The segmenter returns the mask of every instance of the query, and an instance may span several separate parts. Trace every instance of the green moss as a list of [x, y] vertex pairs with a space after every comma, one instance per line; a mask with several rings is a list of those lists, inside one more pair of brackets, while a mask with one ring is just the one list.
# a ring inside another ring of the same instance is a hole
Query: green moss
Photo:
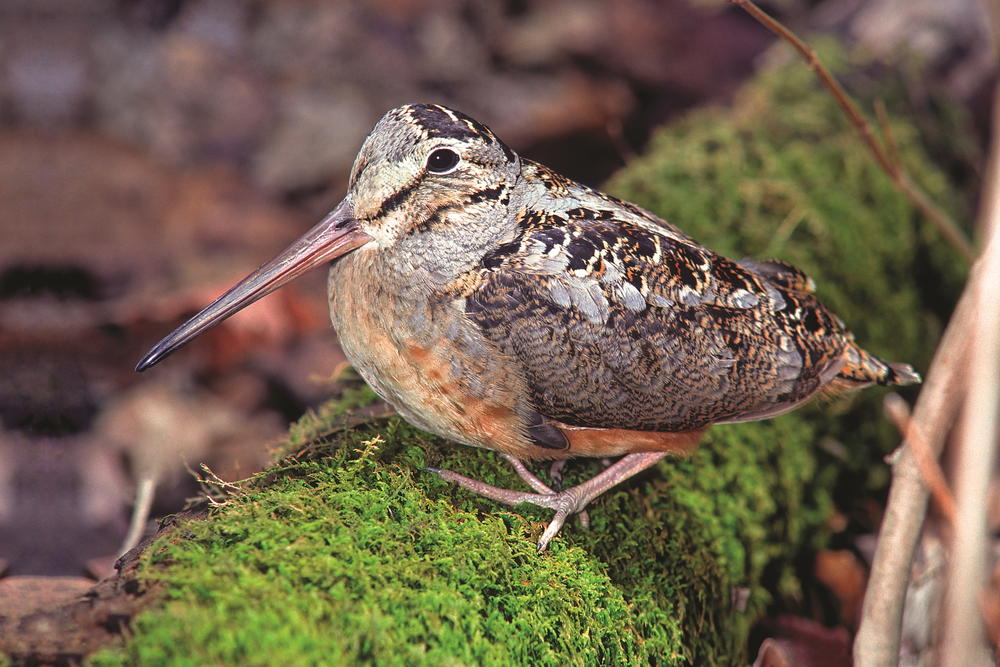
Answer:
[[[665, 651], [664, 641], [642, 637], [632, 627], [631, 607], [599, 563], [582, 549], [561, 546], [541, 557], [532, 548], [530, 524], [515, 514], [495, 511], [483, 516], [454, 507], [448, 489], [414, 468], [427, 457], [428, 438], [394, 419], [381, 434], [364, 430], [352, 431], [330, 446], [316, 448], [309, 460], [288, 463], [258, 478], [214, 512], [212, 520], [187, 522], [178, 534], [151, 549], [144, 570], [147, 580], [169, 582], [166, 605], [137, 619], [135, 640], [128, 647], [128, 659], [145, 664], [175, 663], [195, 653], [198, 663], [251, 664], [353, 663], [359, 660], [411, 664], [506, 664], [512, 661], [534, 664], [629, 663], [644, 654], [646, 643]], [[427, 492], [436, 485], [446, 493]]]
[[[93, 657], [92, 664], [297, 664], [369, 662], [415, 664], [745, 664], [748, 629], [776, 599], [800, 595], [793, 559], [820, 540], [844, 462], [818, 447], [824, 439], [839, 438], [856, 469], [885, 450], [894, 438], [877, 417], [878, 392], [762, 423], [716, 427], [692, 458], [665, 462], [593, 503], [590, 532], [570, 523], [542, 555], [532, 545], [551, 513], [530, 507], [505, 508], [458, 490], [419, 468], [444, 467], [502, 486], [521, 486], [498, 456], [436, 440], [393, 418], [346, 430], [337, 428], [371, 393], [356, 391], [293, 424], [282, 460], [211, 511], [207, 521], [188, 521], [145, 553], [141, 577], [163, 584], [164, 602], [139, 616], [125, 649]], [[799, 264], [817, 279], [820, 295], [844, 317], [872, 351], [894, 360], [926, 361], [939, 325], [934, 308], [922, 298], [921, 281], [953, 286], [960, 276], [957, 262], [873, 164], [827, 95], [818, 91], [809, 72], [796, 63], [760, 77], [727, 109], [701, 110], [655, 136], [648, 153], [611, 181], [612, 190], [669, 218], [715, 249], [734, 256], [776, 256]], [[900, 123], [893, 130], [908, 163], [934, 196], [944, 195], [945, 183], [916, 148], [912, 131]], [[594, 474], [601, 463], [590, 461], [569, 466], [569, 484]], [[739, 591], [747, 593], [743, 610], [731, 602]]]
[[[526, 506], [514, 512], [458, 490], [419, 468], [425, 465], [445, 466], [501, 484], [514, 485], [517, 480], [495, 456], [440, 442], [395, 419], [339, 433], [329, 444], [313, 438], [329, 429], [340, 406], [334, 404], [297, 424], [286, 449], [304, 453], [246, 482], [243, 490], [212, 510], [210, 521], [190, 520], [147, 552], [141, 573], [145, 582], [166, 584], [165, 604], [138, 617], [125, 653], [103, 653], [91, 662], [181, 663], [254, 664], [375, 661], [414, 664], [626, 664], [709, 660], [717, 665], [740, 652], [744, 634], [732, 632], [734, 622], [745, 628], [769, 600], [765, 591], [755, 589], [747, 613], [737, 613], [728, 602], [732, 583], [749, 584], [814, 521], [792, 519], [803, 483], [812, 473], [809, 459], [795, 443], [811, 436], [808, 427], [785, 419], [756, 429], [721, 428], [693, 458], [675, 463], [609, 495], [592, 511], [592, 531], [569, 527], [546, 554], [537, 554], [532, 545], [548, 514]], [[573, 478], [588, 476], [600, 466], [595, 462], [573, 471]], [[712, 639], [697, 650], [687, 646], [692, 635]], [[767, 474], [746, 475], [747, 466]]]

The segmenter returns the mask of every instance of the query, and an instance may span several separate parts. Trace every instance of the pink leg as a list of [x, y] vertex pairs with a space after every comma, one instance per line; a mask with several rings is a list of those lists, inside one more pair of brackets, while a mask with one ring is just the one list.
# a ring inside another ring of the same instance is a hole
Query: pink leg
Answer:
[[[549, 471], [549, 475], [553, 482], [555, 488], [561, 488], [563, 477], [563, 470], [570, 459], [559, 459], [552, 462]], [[602, 458], [601, 461], [602, 465], [606, 468], [612, 465], [612, 458]]]
[[[504, 453], [500, 453], [500, 456], [508, 461], [512, 466], [517, 474], [527, 483], [540, 494], [552, 495], [557, 492], [548, 486], [543, 482], [528, 469], [522, 461], [511, 455]], [[581, 524], [585, 529], [589, 529], [589, 516], [585, 510], [577, 513]], [[561, 461], [565, 464], [565, 459]]]
[[[655, 452], [627, 455], [590, 480], [557, 493], [550, 492], [530, 493], [498, 488], [447, 470], [427, 468], [444, 479], [455, 483], [475, 493], [512, 506], [522, 503], [528, 503], [555, 510], [555, 515], [538, 541], [538, 551], [543, 550], [564, 524], [569, 515], [580, 512], [598, 495], [653, 465], [668, 454]], [[529, 482], [535, 489], [540, 488]], [[546, 486], [535, 478], [541, 486]]]
[[508, 461], [517, 473], [525, 482], [539, 493], [544, 494], [551, 494], [556, 492], [544, 483], [527, 468], [523, 462], [510, 454], [500, 453], [500, 456]]

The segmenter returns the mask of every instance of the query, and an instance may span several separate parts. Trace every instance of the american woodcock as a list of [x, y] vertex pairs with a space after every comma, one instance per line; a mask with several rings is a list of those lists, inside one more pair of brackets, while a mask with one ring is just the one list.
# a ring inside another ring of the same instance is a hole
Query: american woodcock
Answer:
[[[453, 441], [499, 451], [536, 492], [499, 489], [443, 469], [434, 472], [475, 492], [509, 504], [527, 502], [556, 510], [539, 543], [542, 550], [570, 515], [581, 511], [596, 496], [668, 455], [690, 452], [708, 425], [766, 419], [794, 409], [819, 393], [920, 381], [910, 365], [886, 363], [857, 346], [844, 324], [814, 297], [812, 281], [796, 268], [778, 261], [732, 261], [701, 246], [675, 226], [634, 205], [572, 181], [514, 153], [484, 125], [459, 112], [437, 105], [406, 105], [387, 112], [365, 140], [351, 172], [348, 195], [320, 224], [157, 344], [136, 367], [142, 371], [225, 318], [314, 267], [330, 262], [329, 298], [332, 321], [347, 357], [371, 387], [413, 425]], [[591, 480], [557, 493], [529, 472], [520, 460], [625, 456]]]

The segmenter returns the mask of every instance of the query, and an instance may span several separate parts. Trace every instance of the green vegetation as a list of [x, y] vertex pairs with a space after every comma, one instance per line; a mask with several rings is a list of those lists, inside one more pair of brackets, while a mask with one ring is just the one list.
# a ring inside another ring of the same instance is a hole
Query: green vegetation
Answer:
[[[860, 471], [863, 484], [885, 479], [878, 459], [895, 441], [878, 416], [879, 390], [763, 423], [716, 427], [691, 459], [668, 461], [592, 504], [590, 532], [571, 522], [544, 554], [532, 547], [550, 513], [530, 507], [507, 509], [454, 488], [419, 468], [441, 466], [506, 487], [521, 483], [496, 455], [439, 441], [393, 418], [342, 430], [347, 408], [373, 398], [359, 389], [294, 424], [274, 468], [247, 481], [204, 519], [187, 521], [147, 551], [142, 568], [143, 581], [163, 591], [163, 601], [134, 619], [134, 635], [122, 649], [93, 656], [91, 664], [344, 664], [362, 662], [414, 664], [746, 664], [747, 631], [771, 603], [800, 595], [793, 559], [821, 543], [836, 483]], [[946, 293], [960, 280], [960, 264], [878, 170], [828, 96], [818, 89], [809, 71], [797, 62], [761, 76], [727, 108], [700, 110], [656, 135], [647, 153], [611, 181], [610, 190], [661, 214], [718, 251], [734, 256], [779, 257], [798, 264], [816, 279], [821, 297], [847, 321], [870, 350], [892, 360], [927, 361], [939, 326], [940, 304], [923, 300], [924, 285], [935, 284], [934, 294]], [[894, 136], [915, 176], [940, 201], [947, 185], [917, 149], [913, 130], [897, 123]], [[595, 474], [599, 461], [570, 464], [569, 483]]]
[[[516, 484], [516, 479], [493, 454], [446, 445], [393, 418], [317, 439], [339, 418], [340, 405], [331, 404], [319, 415], [307, 415], [293, 428], [286, 452], [301, 452], [248, 482], [203, 521], [191, 521], [149, 551], [142, 574], [147, 583], [163, 583], [166, 603], [139, 616], [125, 654], [102, 654], [96, 665], [125, 660], [146, 664], [177, 663], [196, 655], [199, 663], [257, 664], [373, 661], [464, 664], [612, 664], [701, 657], [715, 662], [741, 647], [743, 634], [732, 632], [734, 622], [744, 629], [770, 599], [763, 590], [753, 589], [747, 613], [733, 610], [729, 582], [750, 583], [823, 517], [824, 511], [787, 511], [802, 504], [801, 486], [813, 473], [810, 454], [794, 444], [814, 437], [807, 426], [783, 419], [752, 429], [722, 428], [694, 458], [670, 465], [607, 497], [592, 512], [592, 531], [569, 527], [546, 554], [537, 554], [532, 544], [548, 515], [541, 510], [511, 511], [458, 490], [419, 469], [426, 465], [445, 466], [501, 484]], [[704, 652], [686, 648], [683, 636], [712, 637]], [[572, 476], [592, 475], [600, 464], [592, 461]]]

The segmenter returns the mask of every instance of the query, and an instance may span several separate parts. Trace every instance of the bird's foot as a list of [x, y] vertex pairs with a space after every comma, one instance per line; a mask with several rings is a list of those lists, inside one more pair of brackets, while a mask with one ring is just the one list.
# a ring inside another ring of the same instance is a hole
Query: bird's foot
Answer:
[[448, 470], [429, 468], [443, 479], [457, 484], [476, 494], [513, 506], [523, 503], [528, 503], [554, 510], [555, 514], [540, 538], [537, 547], [542, 552], [571, 515], [582, 513], [587, 505], [597, 496], [621, 482], [656, 463], [666, 455], [662, 453], [643, 453], [627, 455], [594, 478], [559, 492], [554, 492], [527, 470], [519, 460], [508, 457], [515, 469], [539, 494], [499, 488]]
[[[540, 494], [549, 496], [554, 495], [560, 490], [561, 480], [557, 480], [555, 488], [551, 488], [543, 482], [528, 469], [522, 461], [511, 455], [502, 452], [500, 456], [508, 461], [519, 476], [530, 486]], [[589, 529], [589, 515], [585, 510], [577, 511], [577, 516], [581, 524], [584, 529]], [[564, 458], [561, 462], [566, 463]]]
[[579, 497], [576, 486], [558, 493], [553, 491], [536, 493], [499, 488], [449, 470], [430, 468], [425, 470], [436, 473], [443, 479], [456, 484], [474, 493], [508, 505], [515, 506], [522, 503], [528, 503], [554, 510], [556, 513], [539, 540], [537, 547], [539, 551], [543, 550], [572, 514], [582, 512], [590, 499]]

